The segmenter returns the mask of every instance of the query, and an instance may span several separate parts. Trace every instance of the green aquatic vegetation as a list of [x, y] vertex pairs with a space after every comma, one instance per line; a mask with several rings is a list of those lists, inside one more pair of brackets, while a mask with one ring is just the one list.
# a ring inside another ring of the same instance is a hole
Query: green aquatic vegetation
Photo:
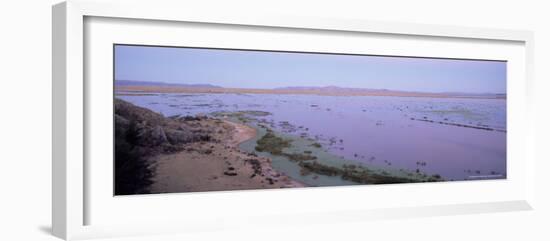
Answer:
[[435, 174], [435, 175], [430, 176], [427, 181], [431, 182], [444, 181], [444, 180], [439, 174]]
[[318, 162], [315, 161], [311, 162], [305, 162], [303, 161], [299, 163], [299, 166], [306, 170], [306, 171], [329, 176], [338, 176], [343, 174], [343, 169], [318, 163]]
[[353, 165], [347, 165], [349, 166], [344, 166], [342, 176], [343, 179], [363, 184], [381, 184], [404, 183], [412, 183], [422, 181], [428, 181], [426, 180], [420, 180], [413, 178], [393, 175], [385, 171], [379, 172], [373, 171], [362, 166], [356, 167]]
[[266, 134], [261, 137], [257, 142], [255, 150], [261, 152], [268, 152], [273, 155], [286, 156], [289, 160], [297, 162], [301, 161], [314, 160], [318, 158], [316, 156], [310, 155], [311, 153], [302, 154], [300, 153], [287, 153], [282, 150], [291, 146], [292, 140], [285, 139], [277, 136], [270, 130], [268, 128]]
[[246, 123], [250, 120], [247, 118], [243, 117], [239, 116], [241, 117], [237, 117], [238, 120], [243, 123]]
[[240, 113], [246, 114], [252, 116], [267, 116], [272, 114], [269, 112], [263, 111], [249, 110], [247, 111], [240, 111]]
[[[406, 173], [403, 175], [396, 175], [384, 170], [378, 171], [372, 170], [364, 166], [351, 164], [339, 166], [329, 165], [316, 161], [318, 157], [312, 154], [312, 150], [304, 150], [303, 152], [293, 153], [285, 152], [285, 148], [291, 148], [293, 140], [278, 136], [273, 130], [266, 128], [266, 132], [257, 142], [255, 150], [259, 152], [267, 152], [273, 155], [285, 157], [290, 161], [297, 163], [300, 168], [300, 175], [305, 176], [312, 174], [340, 177], [344, 180], [350, 181], [361, 184], [379, 184], [402, 183], [429, 182], [444, 180], [438, 175], [428, 176], [422, 173], [418, 170], [416, 174]], [[321, 144], [317, 142], [313, 142], [310, 146], [321, 148]]]
[[286, 139], [284, 139], [275, 135], [272, 131], [268, 129], [267, 133], [260, 138], [257, 142], [257, 144], [255, 148], [256, 151], [263, 152], [268, 152], [274, 155], [282, 155], [283, 153], [283, 149], [292, 146], [289, 144], [293, 141]]
[[321, 148], [322, 146], [320, 143], [316, 142], [314, 143], [313, 143], [310, 145], [317, 148]]
[[292, 161], [302, 161], [315, 160], [318, 158], [315, 156], [307, 154], [293, 153], [284, 153], [283, 151], [282, 155], [285, 156]]
[[381, 184], [404, 183], [427, 182], [443, 181], [440, 175], [434, 175], [429, 177], [423, 176], [424, 178], [420, 180], [417, 178], [410, 177], [395, 176], [385, 171], [377, 172], [361, 166], [349, 165], [343, 165], [342, 168], [323, 164], [314, 161], [310, 162], [303, 161], [298, 164], [302, 168], [301, 173], [313, 173], [330, 176], [340, 176], [342, 179], [362, 184]]
[[483, 114], [473, 112], [473, 111], [467, 109], [461, 108], [451, 108], [453, 109], [433, 110], [427, 110], [421, 111], [419, 112], [430, 113], [435, 114], [441, 116], [456, 115], [463, 116], [461, 117], [465, 119], [476, 120], [482, 120], [486, 118], [482, 115]]
[[235, 111], [237, 112], [222, 111], [212, 112], [211, 115], [220, 117], [218, 116], [237, 117], [235, 118], [247, 116], [256, 117], [267, 116], [272, 114], [270, 112], [251, 110], [247, 110], [245, 111]]
[[211, 116], [217, 117], [230, 118], [235, 119], [240, 122], [245, 124], [249, 122], [253, 122], [257, 121], [257, 117], [267, 116], [272, 114], [270, 112], [260, 111], [250, 110], [246, 110], [248, 111], [238, 111], [234, 112], [220, 111], [210, 113]]

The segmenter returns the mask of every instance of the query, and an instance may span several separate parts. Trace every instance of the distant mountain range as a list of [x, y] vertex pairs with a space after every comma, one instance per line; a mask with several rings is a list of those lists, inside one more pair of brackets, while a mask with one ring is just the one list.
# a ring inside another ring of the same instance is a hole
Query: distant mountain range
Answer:
[[161, 82], [147, 81], [125, 80], [116, 80], [114, 85], [121, 86], [155, 86], [174, 87], [178, 87], [199, 88], [222, 88], [222, 87], [214, 85], [208, 84], [187, 84], [171, 83]]
[[288, 86], [290, 87], [286, 87], [274, 88], [277, 90], [291, 90], [312, 91], [320, 91], [341, 92], [360, 92], [371, 91], [375, 92], [386, 91], [391, 91], [389, 90], [385, 89], [381, 89], [359, 88], [351, 88], [347, 87], [331, 86], [324, 86], [320, 87], [316, 86]]
[[183, 84], [159, 82], [147, 81], [123, 80], [116, 80], [115, 85], [120, 89], [127, 89], [129, 90], [144, 87], [148, 89], [160, 89], [163, 91], [179, 91], [182, 89], [189, 89], [189, 91], [198, 91], [207, 89], [213, 93], [230, 93], [234, 92], [239, 93], [296, 93], [310, 94], [331, 95], [376, 95], [389, 96], [393, 95], [398, 96], [438, 96], [474, 98], [506, 98], [506, 93], [477, 93], [455, 92], [434, 92], [412, 91], [404, 91], [384, 89], [358, 88], [331, 86], [292, 86], [269, 89], [249, 88], [229, 88], [208, 84]]

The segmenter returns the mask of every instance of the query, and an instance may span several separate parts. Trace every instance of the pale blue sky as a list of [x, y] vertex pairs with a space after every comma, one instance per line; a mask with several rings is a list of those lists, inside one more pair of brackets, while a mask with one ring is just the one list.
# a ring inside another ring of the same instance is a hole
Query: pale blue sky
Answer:
[[489, 93], [506, 93], [506, 62], [420, 58], [364, 56], [254, 51], [184, 48], [115, 45], [115, 80], [153, 81], [158, 82], [189, 84], [210, 84], [225, 87], [254, 88], [271, 88], [293, 86], [331, 86], [400, 90], [407, 91]]

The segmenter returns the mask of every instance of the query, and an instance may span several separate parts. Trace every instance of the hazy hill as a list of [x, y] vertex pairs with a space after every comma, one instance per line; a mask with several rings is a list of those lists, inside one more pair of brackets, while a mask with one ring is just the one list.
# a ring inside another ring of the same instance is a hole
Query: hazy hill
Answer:
[[356, 88], [333, 86], [291, 86], [287, 87], [275, 88], [275, 90], [300, 91], [326, 92], [335, 93], [380, 93], [407, 94], [434, 94], [451, 96], [476, 97], [484, 97], [501, 98], [506, 97], [506, 93], [477, 93], [455, 92], [433, 92], [411, 91], [406, 91], [383, 89], [361, 88]]
[[288, 87], [275, 88], [275, 89], [280, 90], [292, 90], [313, 91], [317, 91], [338, 92], [361, 92], [370, 91], [375, 92], [386, 91], [390, 91], [386, 89], [381, 89], [359, 88], [351, 88], [347, 87], [331, 86], [290, 86]]

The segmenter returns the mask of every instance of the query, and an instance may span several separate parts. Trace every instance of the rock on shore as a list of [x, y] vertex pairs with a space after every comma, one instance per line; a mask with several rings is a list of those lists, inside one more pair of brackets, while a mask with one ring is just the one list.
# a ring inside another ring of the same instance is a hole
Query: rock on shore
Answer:
[[115, 195], [137, 194], [149, 192], [148, 188], [151, 183], [153, 172], [150, 166], [152, 164], [147, 160], [153, 156], [164, 153], [171, 153], [179, 151], [183, 149], [185, 144], [200, 141], [207, 141], [211, 139], [211, 135], [207, 130], [195, 128], [191, 126], [183, 119], [171, 118], [167, 118], [150, 110], [136, 106], [120, 99], [115, 99], [115, 116], [114, 120], [115, 128]]

